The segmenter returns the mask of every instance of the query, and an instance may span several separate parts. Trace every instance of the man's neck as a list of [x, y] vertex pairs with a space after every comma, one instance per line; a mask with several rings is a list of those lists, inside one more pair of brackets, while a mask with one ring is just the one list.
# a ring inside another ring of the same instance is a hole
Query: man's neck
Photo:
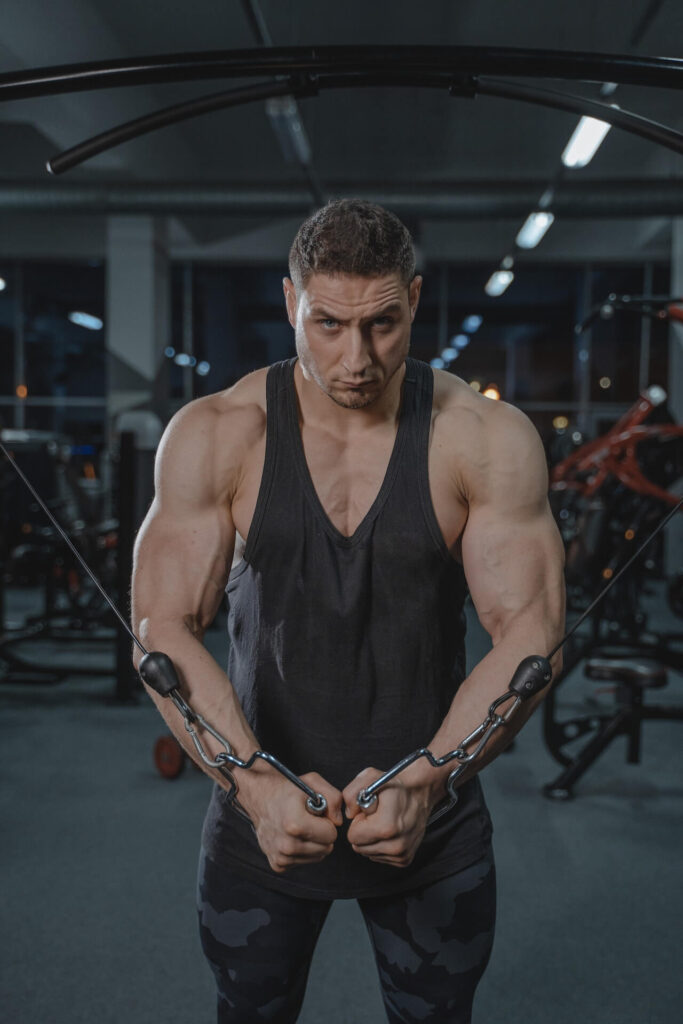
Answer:
[[406, 368], [405, 360], [398, 368], [379, 397], [373, 402], [361, 408], [346, 408], [337, 403], [319, 387], [315, 380], [305, 377], [299, 359], [294, 366], [294, 384], [302, 421], [310, 425], [319, 425], [339, 436], [359, 434], [383, 424], [397, 423], [400, 412]]

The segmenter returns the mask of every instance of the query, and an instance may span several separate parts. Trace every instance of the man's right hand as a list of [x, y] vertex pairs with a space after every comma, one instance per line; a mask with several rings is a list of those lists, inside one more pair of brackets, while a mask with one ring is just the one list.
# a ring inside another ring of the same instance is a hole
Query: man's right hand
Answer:
[[343, 823], [342, 808], [343, 794], [315, 772], [301, 775], [302, 780], [326, 798], [327, 808], [324, 816], [316, 816], [306, 809], [306, 795], [281, 774], [270, 778], [266, 786], [260, 787], [258, 797], [254, 791], [246, 809], [251, 817], [259, 844], [274, 872], [281, 873], [296, 865], [321, 861], [332, 852], [338, 829]]

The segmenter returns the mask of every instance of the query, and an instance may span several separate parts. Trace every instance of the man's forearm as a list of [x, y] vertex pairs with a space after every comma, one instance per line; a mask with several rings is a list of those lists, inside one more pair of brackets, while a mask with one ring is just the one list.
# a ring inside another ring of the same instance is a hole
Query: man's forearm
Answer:
[[[181, 685], [182, 696], [192, 708], [229, 742], [236, 756], [246, 761], [260, 746], [246, 719], [243, 710], [228, 677], [195, 634], [183, 622], [175, 625], [154, 622], [147, 619], [140, 624], [139, 634], [146, 648], [167, 654], [176, 669]], [[204, 772], [226, 790], [230, 789], [229, 781], [218, 770], [209, 768], [201, 759], [185, 727], [183, 717], [170, 699], [159, 695], [149, 687], [144, 686], [170, 729], [186, 752]], [[235, 767], [233, 772], [239, 791], [239, 801], [248, 813], [255, 787], [261, 789], [267, 776], [274, 776], [274, 770], [265, 762], [257, 760], [249, 772]], [[199, 729], [199, 736], [208, 755], [213, 758], [224, 749], [215, 738]], [[136, 647], [133, 660], [137, 669], [142, 656]]]
[[[486, 718], [490, 705], [505, 692], [520, 661], [531, 654], [546, 655], [560, 636], [549, 642], [547, 630], [535, 630], [520, 623], [515, 629], [511, 629], [477, 665], [460, 686], [440, 727], [428, 746], [434, 756], [439, 758], [460, 746], [463, 740], [476, 730]], [[543, 691], [523, 702], [508, 722], [495, 732], [480, 755], [468, 765], [458, 779], [456, 785], [460, 786], [498, 756], [526, 722], [547, 692], [547, 686]], [[428, 786], [430, 790], [430, 803], [434, 806], [447, 794], [446, 785], [449, 774], [459, 763], [454, 759], [446, 766], [435, 769], [424, 759], [420, 759], [403, 772], [401, 777], [405, 782]], [[553, 679], [561, 667], [561, 652], [552, 659]], [[502, 713], [508, 709], [506, 705], [501, 708]], [[470, 754], [476, 744], [471, 744]]]

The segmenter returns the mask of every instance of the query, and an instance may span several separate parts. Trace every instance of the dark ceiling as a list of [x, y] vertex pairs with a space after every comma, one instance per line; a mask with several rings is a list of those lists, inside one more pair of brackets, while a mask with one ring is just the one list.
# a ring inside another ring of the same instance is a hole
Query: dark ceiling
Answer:
[[[186, 206], [174, 212], [174, 248], [210, 257], [255, 259], [260, 247], [278, 256], [301, 207], [311, 203], [307, 174], [285, 159], [263, 104], [208, 114], [128, 143], [55, 180], [44, 171], [45, 159], [107, 128], [162, 107], [225, 87], [207, 82], [137, 87], [21, 100], [0, 104], [0, 254], [9, 253], [18, 237], [33, 237], [44, 248], [44, 210], [82, 185], [71, 209], [81, 209], [80, 234], [100, 238], [103, 214], [114, 210], [105, 188], [127, 185], [139, 202], [162, 185], [178, 185]], [[504, 254], [534, 199], [560, 168], [560, 155], [578, 116], [502, 99], [457, 99], [425, 88], [330, 91], [298, 104], [312, 152], [311, 172], [325, 195], [357, 194], [389, 199], [397, 195], [425, 253], [452, 259], [498, 260]], [[432, 0], [419, 5], [401, 0], [332, 4], [303, 0], [257, 0], [272, 45], [355, 44], [432, 44], [512, 46], [679, 57], [683, 35], [683, 5], [677, 0], [577, 0], [567, 5], [538, 0]], [[0, 73], [50, 65], [197, 50], [251, 48], [258, 43], [243, 2], [96, 0], [4, 0], [0, 25]], [[667, 216], [647, 203], [660, 195], [657, 182], [666, 179], [673, 211], [683, 215], [682, 158], [615, 128], [587, 169], [565, 173], [565, 209], [536, 253], [546, 259], [662, 257], [668, 245]], [[622, 85], [612, 103], [683, 130], [683, 93]], [[203, 212], [197, 195], [209, 184], [230, 191], [232, 207]], [[599, 99], [598, 84], [544, 82], [536, 83]], [[616, 215], [609, 202], [627, 183], [634, 216]], [[580, 196], [601, 201], [605, 208], [597, 221], [586, 218]], [[490, 201], [473, 207], [469, 200], [483, 183]], [[20, 208], [16, 188], [36, 185], [44, 191], [26, 194]], [[67, 214], [53, 213], [54, 234], [61, 235]], [[518, 194], [519, 203], [506, 210], [495, 205]], [[462, 197], [460, 211], [449, 209], [448, 198]]]

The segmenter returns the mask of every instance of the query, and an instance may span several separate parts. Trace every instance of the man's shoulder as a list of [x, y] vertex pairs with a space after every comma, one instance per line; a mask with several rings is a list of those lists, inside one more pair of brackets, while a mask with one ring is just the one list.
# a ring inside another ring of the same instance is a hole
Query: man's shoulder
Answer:
[[250, 373], [228, 388], [194, 400], [183, 406], [174, 416], [176, 428], [189, 432], [200, 430], [219, 433], [225, 438], [225, 442], [256, 440], [264, 434], [266, 426], [266, 377], [269, 369], [265, 368]]
[[508, 440], [511, 432], [515, 441], [537, 435], [536, 429], [523, 411], [507, 402], [486, 397], [470, 386], [467, 382], [453, 374], [437, 370], [434, 375], [434, 407], [435, 415], [446, 420], [450, 429], [457, 424], [459, 433], [473, 433], [467, 440], [472, 441], [478, 438], [482, 441], [494, 442]]
[[504, 401], [494, 400], [479, 393], [458, 376], [436, 370], [434, 396], [434, 433], [441, 447], [455, 460], [464, 491], [471, 496], [487, 488], [491, 473], [501, 472], [507, 474], [515, 469], [522, 472], [530, 457], [535, 463], [542, 452], [541, 441], [535, 426], [522, 410]]
[[248, 375], [229, 388], [194, 400], [184, 405], [176, 412], [167, 426], [157, 452], [156, 478], [159, 486], [177, 480], [188, 481], [199, 492], [205, 484], [210, 487], [212, 494], [228, 495], [234, 492], [245, 465], [259, 445], [265, 444], [266, 424], [265, 379], [268, 371], [264, 368]]

